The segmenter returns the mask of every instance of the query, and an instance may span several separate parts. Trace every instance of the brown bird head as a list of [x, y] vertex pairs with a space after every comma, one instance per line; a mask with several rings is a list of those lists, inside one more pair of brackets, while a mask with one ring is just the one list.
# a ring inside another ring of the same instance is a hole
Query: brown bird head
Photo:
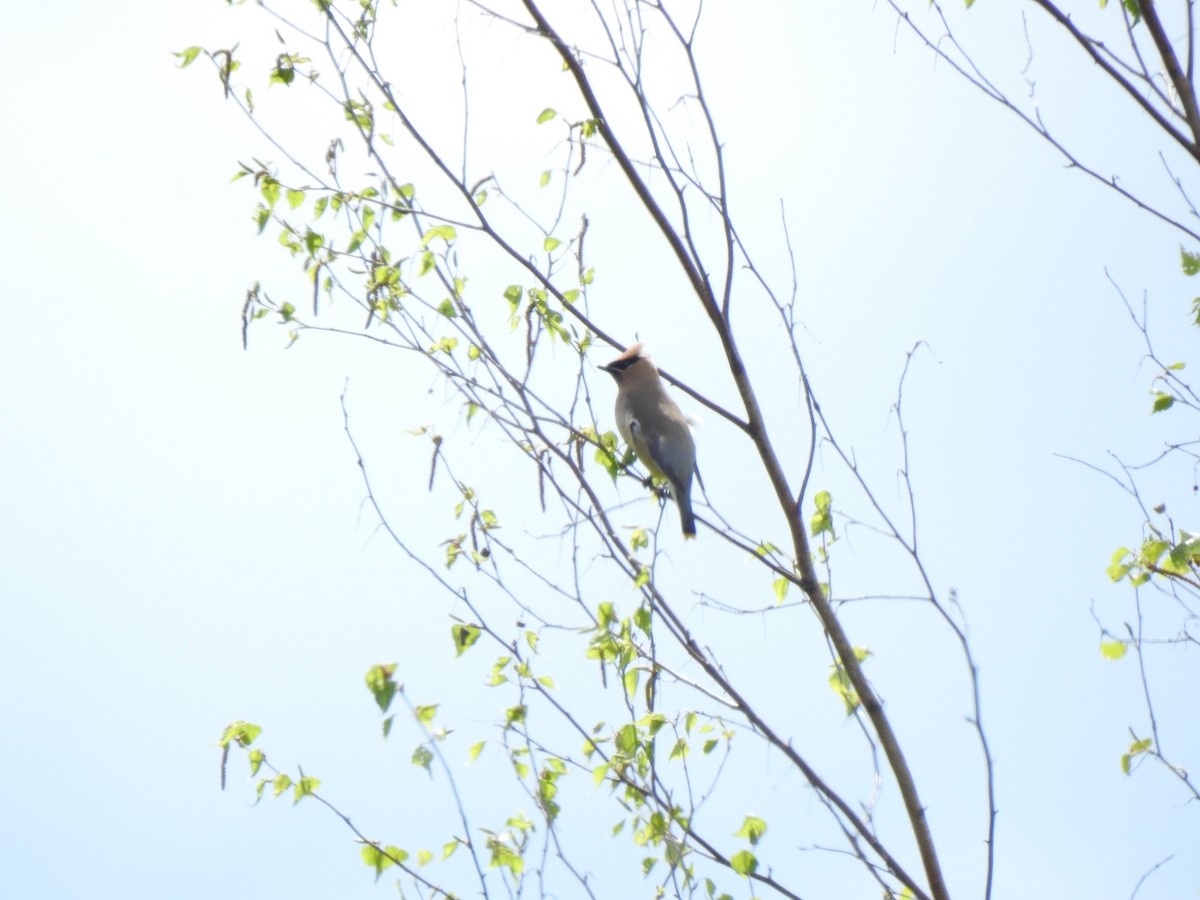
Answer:
[[644, 352], [642, 343], [638, 342], [629, 347], [624, 353], [611, 362], [600, 366], [598, 368], [609, 373], [619, 383], [622, 379], [623, 374], [636, 363], [643, 360], [649, 361], [648, 355]]

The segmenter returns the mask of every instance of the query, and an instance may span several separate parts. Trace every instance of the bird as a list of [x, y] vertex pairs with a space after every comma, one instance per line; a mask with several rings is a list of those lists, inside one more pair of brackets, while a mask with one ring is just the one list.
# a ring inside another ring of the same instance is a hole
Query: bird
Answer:
[[667, 393], [656, 367], [639, 342], [635, 344], [614, 360], [598, 367], [611, 375], [617, 383], [615, 414], [618, 431], [652, 475], [665, 479], [679, 508], [682, 530], [685, 538], [694, 538], [697, 532], [691, 501], [691, 485], [696, 466], [696, 448], [686, 417]]

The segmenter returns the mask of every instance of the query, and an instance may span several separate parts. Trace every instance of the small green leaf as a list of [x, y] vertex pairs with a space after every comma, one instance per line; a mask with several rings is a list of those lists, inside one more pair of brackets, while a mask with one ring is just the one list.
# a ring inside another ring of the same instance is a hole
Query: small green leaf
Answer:
[[734, 836], [748, 839], [752, 845], [756, 845], [765, 833], [767, 829], [767, 823], [762, 819], [758, 817], [747, 815], [744, 820], [743, 826], [739, 831], [735, 832]]
[[293, 785], [294, 797], [293, 804], [298, 803], [303, 797], [312, 795], [321, 783], [319, 779], [309, 776], [304, 776]]
[[431, 771], [431, 764], [433, 757], [432, 751], [422, 744], [414, 750], [412, 757], [413, 764], [423, 768], [427, 771]]
[[550, 181], [551, 175], [550, 170], [546, 170], [541, 173], [539, 180], [539, 187], [544, 187], [548, 185]]
[[198, 46], [191, 46], [180, 52], [173, 52], [173, 55], [178, 59], [177, 68], [185, 68], [193, 63], [197, 57], [202, 52], [202, 48]]
[[557, 116], [557, 111], [552, 108], [546, 108], [537, 116], [537, 123], [542, 124], [551, 120]]
[[779, 577], [773, 581], [772, 586], [777, 604], [782, 604], [786, 597], [791, 582], [787, 578]]
[[439, 704], [417, 705], [414, 710], [414, 715], [418, 722], [426, 726], [430, 725], [434, 720]]
[[373, 695], [382, 713], [387, 712], [398, 687], [392, 678], [397, 664], [377, 665], [371, 667], [365, 677], [366, 684]]
[[260, 735], [262, 730], [260, 726], [239, 720], [227, 726], [220, 740], [220, 746], [226, 747], [231, 743], [235, 743], [242, 747], [247, 747]]
[[1162, 392], [1155, 392], [1152, 412], [1156, 413], [1169, 409], [1173, 406], [1175, 399], [1172, 395]]
[[1132, 759], [1149, 751], [1153, 744], [1151, 739], [1147, 738], [1133, 741], [1128, 752], [1122, 755], [1121, 760], [1121, 767], [1124, 774], [1129, 775], [1131, 771], [1131, 767]]
[[1106, 639], [1102, 641], [1100, 649], [1104, 658], [1110, 660], [1120, 660], [1127, 653], [1127, 648], [1124, 642], [1111, 639]]
[[476, 643], [481, 633], [480, 629], [475, 625], [455, 624], [451, 630], [456, 652], [456, 657], [460, 657]]
[[[377, 878], [386, 869], [395, 863], [391, 853], [387, 853], [376, 845], [368, 844], [363, 846], [360, 852], [365, 864], [375, 869]], [[394, 848], [388, 848], [389, 852]]]
[[557, 248], [562, 242], [553, 237], [546, 237], [543, 243], [544, 251], [551, 252]]
[[458, 314], [457, 309], [450, 298], [446, 298], [439, 304], [438, 309], [439, 314], [449, 319], [456, 318]]
[[453, 226], [446, 224], [432, 227], [426, 231], [421, 240], [421, 246], [426, 247], [432, 240], [440, 238], [449, 243], [456, 239], [456, 230]]
[[638, 736], [636, 727], [627, 723], [619, 729], [616, 739], [616, 746], [624, 753], [631, 756], [638, 744]]
[[811, 535], [815, 537], [819, 534], [826, 532], [834, 535], [831, 512], [831, 493], [823, 490], [817, 493], [814, 498], [814, 503], [816, 510], [811, 518], [810, 525]]
[[469, 762], [473, 762], [476, 761], [486, 745], [486, 741], [479, 741], [471, 746], [469, 750]]
[[754, 854], [746, 850], [734, 854], [730, 861], [730, 865], [734, 872], [743, 876], [748, 876], [756, 871], [758, 866], [758, 861]]

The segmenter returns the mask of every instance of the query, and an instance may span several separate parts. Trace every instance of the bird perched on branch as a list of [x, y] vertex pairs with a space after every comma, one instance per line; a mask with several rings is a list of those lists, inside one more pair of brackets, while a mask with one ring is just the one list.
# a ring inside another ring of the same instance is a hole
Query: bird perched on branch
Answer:
[[695, 518], [691, 504], [691, 485], [696, 466], [695, 445], [686, 417], [667, 393], [657, 370], [640, 343], [636, 343], [615, 360], [599, 367], [615, 379], [618, 389], [615, 407], [615, 414], [618, 431], [652, 475], [665, 479], [679, 508], [683, 535], [690, 538], [696, 535]]

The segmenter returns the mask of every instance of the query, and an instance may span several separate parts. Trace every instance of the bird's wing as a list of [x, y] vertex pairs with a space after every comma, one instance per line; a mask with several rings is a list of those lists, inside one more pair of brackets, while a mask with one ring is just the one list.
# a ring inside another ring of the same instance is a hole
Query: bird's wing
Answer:
[[687, 480], [685, 475], [676, 471], [667, 458], [661, 435], [654, 435], [641, 428], [640, 424], [636, 417], [631, 416], [629, 424], [632, 440], [636, 450], [643, 448], [648, 459], [643, 459], [643, 463], [653, 470], [653, 474], [660, 474], [674, 485], [684, 484]]

